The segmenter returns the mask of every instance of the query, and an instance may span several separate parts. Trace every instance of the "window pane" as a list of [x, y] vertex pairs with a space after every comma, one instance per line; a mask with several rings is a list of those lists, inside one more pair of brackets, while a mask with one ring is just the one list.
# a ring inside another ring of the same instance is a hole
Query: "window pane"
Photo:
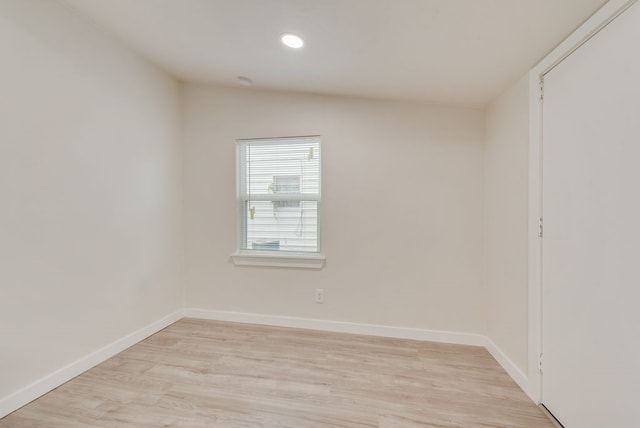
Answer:
[[321, 189], [320, 138], [316, 136], [249, 140], [238, 140], [238, 184], [241, 219], [240, 249], [301, 252], [320, 252], [318, 231], [319, 219], [318, 209]]
[[256, 250], [310, 252], [318, 252], [318, 203], [314, 201], [296, 201], [247, 201], [245, 207], [246, 241], [243, 249]]
[[313, 138], [291, 139], [292, 141], [277, 140], [273, 141], [242, 142], [242, 156], [241, 160], [244, 164], [244, 178], [241, 191], [247, 196], [252, 195], [263, 195], [283, 193], [305, 194], [320, 195], [320, 143], [318, 137]]

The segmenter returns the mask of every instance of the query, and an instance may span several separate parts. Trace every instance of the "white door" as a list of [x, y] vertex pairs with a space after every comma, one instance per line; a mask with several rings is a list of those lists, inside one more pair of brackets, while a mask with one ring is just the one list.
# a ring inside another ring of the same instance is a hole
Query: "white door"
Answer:
[[544, 81], [543, 120], [543, 298], [543, 351], [542, 402], [566, 428], [640, 428], [640, 4], [636, 3], [546, 75]]

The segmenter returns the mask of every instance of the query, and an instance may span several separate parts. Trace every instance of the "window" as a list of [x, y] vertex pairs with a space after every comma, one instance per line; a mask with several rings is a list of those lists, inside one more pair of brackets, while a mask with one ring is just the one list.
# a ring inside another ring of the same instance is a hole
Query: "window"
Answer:
[[239, 251], [234, 256], [235, 264], [252, 264], [307, 267], [321, 267], [324, 257], [320, 255], [319, 212], [321, 197], [321, 163], [320, 136], [296, 137], [242, 140], [237, 140], [237, 180], [239, 224]]

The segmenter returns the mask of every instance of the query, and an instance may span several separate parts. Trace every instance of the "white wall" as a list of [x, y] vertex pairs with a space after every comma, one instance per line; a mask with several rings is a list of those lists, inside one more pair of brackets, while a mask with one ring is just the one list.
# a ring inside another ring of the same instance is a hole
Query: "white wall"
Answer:
[[[488, 107], [486, 117], [482, 110], [388, 101], [185, 85], [181, 100], [178, 84], [57, 2], [42, 0], [0, 0], [0, 52], [4, 58], [0, 73], [0, 331], [0, 399], [183, 306], [195, 308], [485, 334], [525, 373], [527, 361], [527, 87], [524, 79]], [[235, 139], [240, 138], [321, 134], [323, 155], [322, 242], [328, 265], [322, 271], [237, 267], [228, 258], [236, 250]], [[186, 224], [186, 290], [183, 281], [182, 224]], [[313, 303], [314, 288], [325, 288], [325, 304]], [[186, 218], [182, 217], [182, 187], [184, 183]]]
[[487, 286], [488, 336], [523, 373], [527, 374], [528, 324], [528, 187], [529, 113], [528, 76], [525, 76], [487, 107], [486, 116], [486, 186], [487, 256]]
[[52, 1], [1, 0], [0, 11], [0, 237], [0, 399], [107, 344], [162, 317], [182, 306], [181, 183], [179, 88], [174, 81], [96, 30], [69, 10]]
[[[187, 252], [187, 307], [474, 333], [485, 333], [483, 172], [484, 168], [484, 116], [481, 110], [371, 100], [222, 88], [186, 84], [184, 102]], [[328, 261], [322, 272], [233, 266], [228, 257], [236, 250], [235, 139], [311, 134], [322, 135], [323, 165], [322, 243]], [[313, 298], [315, 287], [325, 288], [325, 304], [315, 304]]]

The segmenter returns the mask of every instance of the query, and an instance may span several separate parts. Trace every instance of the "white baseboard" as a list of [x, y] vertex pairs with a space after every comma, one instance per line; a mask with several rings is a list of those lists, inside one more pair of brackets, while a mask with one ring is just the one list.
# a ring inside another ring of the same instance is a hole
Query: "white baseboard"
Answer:
[[189, 308], [184, 311], [185, 317], [211, 320], [277, 326], [366, 335], [407, 339], [484, 347], [496, 360], [523, 391], [535, 402], [535, 400], [529, 390], [528, 378], [516, 364], [488, 337], [480, 334], [463, 333], [411, 328], [395, 327], [336, 321], [270, 315], [224, 311]]
[[183, 310], [179, 310], [136, 331], [79, 359], [72, 363], [21, 389], [10, 395], [0, 399], [0, 418], [5, 416], [75, 377], [102, 362], [179, 320], [184, 316]]
[[0, 400], [0, 418], [5, 416], [89, 369], [159, 331], [184, 317], [233, 322], [266, 325], [375, 336], [485, 347], [525, 393], [535, 402], [535, 400], [529, 390], [528, 378], [518, 367], [492, 340], [482, 334], [465, 333], [378, 325], [337, 321], [259, 314], [188, 308], [183, 310], [179, 310], [100, 349], [64, 367]]
[[485, 348], [503, 368], [522, 390], [535, 402], [535, 400], [530, 393], [528, 378], [522, 370], [498, 347], [490, 338], [486, 337]]
[[387, 326], [359, 323], [302, 318], [271, 315], [222, 311], [190, 308], [184, 311], [186, 317], [222, 321], [257, 324], [284, 327], [299, 328], [315, 330], [376, 336], [436, 342], [477, 346], [486, 346], [486, 337], [479, 334], [465, 333]]

